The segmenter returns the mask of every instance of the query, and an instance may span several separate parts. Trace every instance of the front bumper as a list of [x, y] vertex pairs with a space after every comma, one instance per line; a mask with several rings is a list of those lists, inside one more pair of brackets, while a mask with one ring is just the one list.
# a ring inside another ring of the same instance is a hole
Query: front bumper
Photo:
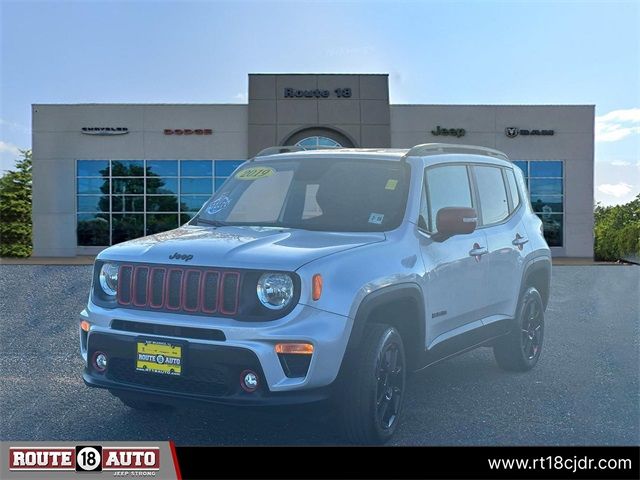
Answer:
[[109, 358], [108, 367], [105, 372], [98, 372], [91, 364], [87, 365], [83, 374], [83, 380], [87, 386], [109, 389], [118, 396], [134, 395], [147, 397], [148, 401], [166, 403], [181, 403], [187, 401], [207, 402], [238, 405], [275, 405], [308, 403], [323, 400], [329, 397], [330, 387], [298, 391], [280, 392], [271, 392], [266, 385], [260, 384], [257, 390], [251, 393], [244, 391], [240, 386], [240, 373], [247, 369], [253, 369], [262, 380], [264, 375], [258, 360], [253, 352], [242, 348], [184, 342], [183, 353], [184, 362], [182, 375], [180, 377], [139, 372], [135, 370], [136, 343], [140, 337], [124, 336], [111, 333], [96, 333], [91, 336], [91, 340], [88, 352], [91, 359], [95, 351], [106, 352]]
[[[93, 387], [106, 388], [121, 396], [133, 393], [150, 395], [149, 401], [160, 401], [164, 403], [189, 400], [241, 405], [266, 405], [307, 403], [326, 399], [330, 394], [330, 387], [338, 374], [351, 327], [349, 319], [300, 304], [286, 317], [277, 321], [260, 323], [245, 323], [227, 319], [207, 318], [151, 312], [129, 311], [122, 309], [109, 310], [90, 305], [89, 309], [82, 312], [81, 317], [91, 324], [88, 334], [81, 331], [81, 352], [86, 365], [83, 377], [86, 384]], [[184, 371], [180, 377], [135, 371], [136, 344], [141, 338], [177, 342], [183, 345]], [[115, 319], [150, 324], [200, 328], [211, 327], [224, 333], [223, 341], [136, 333], [112, 328]], [[314, 344], [314, 352], [305, 377], [288, 378], [274, 349], [275, 344], [284, 341], [306, 341]], [[256, 392], [246, 393], [240, 386], [240, 373], [247, 369], [255, 371], [261, 380]], [[102, 374], [92, 366], [91, 360], [95, 351], [106, 352], [109, 358], [107, 371]]]

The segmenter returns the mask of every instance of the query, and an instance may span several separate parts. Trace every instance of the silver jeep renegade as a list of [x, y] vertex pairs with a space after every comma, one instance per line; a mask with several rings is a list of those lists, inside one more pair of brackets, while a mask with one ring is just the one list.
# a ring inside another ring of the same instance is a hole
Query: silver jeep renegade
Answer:
[[383, 443], [392, 436], [400, 421], [408, 374], [475, 347], [491, 346], [500, 367], [524, 372], [536, 365], [541, 353], [551, 270], [550, 251], [543, 237], [541, 221], [532, 211], [522, 174], [500, 151], [463, 145], [425, 144], [406, 150], [376, 149], [333, 149], [301, 151], [288, 147], [274, 147], [243, 164], [188, 223], [178, 229], [114, 245], [96, 258], [90, 299], [80, 321], [80, 349], [85, 362], [84, 381], [88, 386], [106, 388], [133, 409], [151, 409], [160, 405], [199, 401], [249, 406], [294, 404], [329, 400], [339, 414], [348, 439], [358, 443]]

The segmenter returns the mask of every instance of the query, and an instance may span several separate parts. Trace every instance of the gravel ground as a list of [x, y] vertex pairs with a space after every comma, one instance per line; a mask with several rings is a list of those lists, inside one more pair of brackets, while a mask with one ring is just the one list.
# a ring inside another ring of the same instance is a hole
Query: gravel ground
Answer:
[[[640, 266], [569, 266], [554, 268], [552, 295], [547, 313], [544, 351], [537, 368], [526, 374], [505, 373], [497, 368], [490, 349], [481, 349], [455, 358], [411, 377], [404, 420], [392, 444], [405, 445], [640, 445], [639, 340]], [[173, 440], [179, 445], [216, 444], [342, 444], [329, 411], [317, 408], [255, 410], [224, 407], [189, 408], [167, 413], [137, 413], [122, 405], [106, 391], [85, 387], [81, 379], [82, 364], [78, 352], [77, 330], [78, 314], [86, 301], [91, 272], [89, 266], [0, 265], [0, 440]]]

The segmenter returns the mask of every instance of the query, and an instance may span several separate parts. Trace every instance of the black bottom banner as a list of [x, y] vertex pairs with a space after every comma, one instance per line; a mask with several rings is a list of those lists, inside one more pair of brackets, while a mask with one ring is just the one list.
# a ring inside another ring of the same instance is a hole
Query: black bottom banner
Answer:
[[640, 479], [640, 447], [175, 447], [182, 479], [421, 479], [566, 479]]

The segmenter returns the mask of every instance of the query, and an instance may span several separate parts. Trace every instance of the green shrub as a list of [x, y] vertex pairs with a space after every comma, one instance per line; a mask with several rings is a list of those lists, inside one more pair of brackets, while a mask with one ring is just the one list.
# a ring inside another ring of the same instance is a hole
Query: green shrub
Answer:
[[30, 257], [32, 250], [32, 221], [31, 217], [32, 207], [32, 161], [31, 150], [21, 150], [22, 157], [16, 161], [15, 170], [8, 170], [0, 179], [0, 257]]
[[595, 209], [595, 243], [594, 248], [596, 260], [614, 261], [632, 257], [640, 258], [640, 194], [628, 204], [605, 207], [598, 204]]

